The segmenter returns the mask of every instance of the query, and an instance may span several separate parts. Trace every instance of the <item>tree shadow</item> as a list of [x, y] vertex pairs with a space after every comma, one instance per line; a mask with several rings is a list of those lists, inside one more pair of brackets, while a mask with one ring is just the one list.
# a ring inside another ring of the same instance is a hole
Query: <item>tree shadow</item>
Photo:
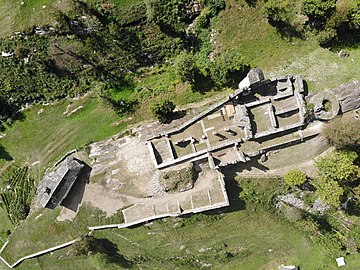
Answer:
[[169, 116], [169, 117], [166, 122], [166, 124], [170, 124], [172, 121], [181, 119], [182, 118], [186, 116], [186, 110], [179, 110], [181, 111], [176, 111], [171, 113]]
[[338, 30], [337, 28], [337, 38], [332, 40], [329, 45], [330, 47], [330, 51], [335, 52], [337, 52], [345, 48], [358, 49], [360, 46], [360, 30], [352, 30], [339, 28]]
[[257, 0], [245, 0], [245, 1], [249, 6], [254, 7], [257, 5]]
[[81, 204], [83, 197], [85, 189], [86, 184], [90, 183], [89, 182], [91, 170], [93, 169], [84, 162], [79, 160], [77, 161], [81, 162], [84, 166], [78, 178], [73, 185], [70, 190], [66, 198], [62, 201], [60, 205], [66, 208], [75, 212], [77, 212], [80, 204]]
[[209, 76], [205, 76], [198, 71], [196, 71], [194, 75], [194, 82], [192, 86], [192, 89], [196, 92], [200, 92], [198, 93], [204, 94], [211, 89], [212, 89], [215, 87], [215, 83], [214, 82]]
[[357, 216], [359, 217], [360, 215], [360, 204], [357, 200], [351, 199], [353, 200], [349, 200], [347, 204], [347, 207], [345, 208], [345, 212], [350, 215]]
[[278, 34], [279, 34], [282, 39], [287, 39], [285, 40], [292, 41], [295, 37], [295, 39], [299, 39], [304, 40], [305, 36], [305, 33], [295, 28], [290, 25], [286, 24], [286, 25], [279, 26], [275, 26]]
[[6, 161], [12, 161], [13, 159], [9, 153], [8, 153], [4, 147], [5, 146], [0, 145], [0, 159], [2, 159]]
[[117, 245], [114, 243], [105, 238], [99, 238], [101, 239], [96, 239], [95, 244], [92, 248], [93, 253], [94, 252], [101, 253], [107, 255], [106, 258], [107, 263], [113, 263], [118, 265], [127, 269], [132, 268], [133, 264], [130, 260], [126, 259], [122, 254], [119, 254], [119, 250]]

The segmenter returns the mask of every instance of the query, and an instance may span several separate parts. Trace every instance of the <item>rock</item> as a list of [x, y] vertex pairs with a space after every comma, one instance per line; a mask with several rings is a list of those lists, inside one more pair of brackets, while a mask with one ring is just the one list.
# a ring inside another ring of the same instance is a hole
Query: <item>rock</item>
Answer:
[[345, 50], [341, 50], [338, 52], [338, 56], [341, 58], [349, 57], [350, 54], [346, 51]]
[[358, 81], [351, 81], [351, 82], [343, 84], [334, 89], [333, 88], [330, 92], [334, 94], [338, 100], [340, 104], [340, 106], [342, 113], [358, 109], [360, 108], [360, 82]]
[[265, 154], [261, 155], [260, 160], [262, 162], [266, 162], [267, 160], [267, 156], [268, 155]]
[[42, 108], [38, 111], [38, 115], [42, 114], [44, 111], [44, 109]]
[[329, 206], [323, 203], [320, 199], [321, 198], [317, 198], [312, 207], [311, 212], [315, 211], [321, 213], [322, 213], [330, 208]]

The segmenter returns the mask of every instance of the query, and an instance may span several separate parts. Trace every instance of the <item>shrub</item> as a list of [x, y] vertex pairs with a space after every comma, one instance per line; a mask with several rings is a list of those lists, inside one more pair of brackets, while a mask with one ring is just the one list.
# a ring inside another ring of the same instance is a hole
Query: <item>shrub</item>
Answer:
[[304, 184], [307, 179], [307, 178], [306, 174], [298, 169], [294, 169], [286, 173], [284, 177], [284, 181], [291, 186], [298, 186]]
[[316, 192], [320, 198], [324, 203], [334, 207], [338, 207], [340, 204], [340, 199], [344, 192], [343, 188], [339, 186], [338, 182], [335, 181], [335, 180], [323, 178], [319, 178], [314, 181], [314, 186], [317, 188]]
[[231, 49], [225, 53], [217, 56], [214, 61], [210, 68], [210, 74], [212, 78], [216, 85], [220, 86], [224, 86], [239, 80], [241, 73], [245, 71], [247, 67], [245, 64], [241, 53], [234, 49]]
[[325, 156], [318, 159], [315, 163], [320, 175], [325, 179], [336, 181], [352, 181], [356, 180], [359, 172], [359, 168], [353, 164], [357, 157], [357, 153], [355, 152], [342, 150], [340, 151], [335, 151]]
[[289, 1], [284, 1], [270, 0], [265, 3], [264, 7], [264, 11], [267, 18], [270, 23], [271, 24], [277, 26], [282, 26], [288, 24], [289, 24], [289, 17], [288, 19], [289, 11]]
[[336, 40], [337, 36], [337, 31], [334, 29], [330, 28], [326, 28], [326, 29], [320, 32], [317, 37], [318, 42], [321, 47], [330, 47], [332, 43]]
[[213, 16], [217, 15], [219, 12], [225, 8], [225, 1], [223, 0], [203, 0], [202, 2], [205, 6], [210, 8], [211, 14]]
[[174, 66], [175, 66], [175, 70], [176, 74], [181, 81], [193, 83], [194, 82], [195, 68], [194, 57], [192, 53], [188, 53], [184, 51], [177, 56]]
[[336, 5], [336, 0], [304, 0], [302, 4], [302, 9], [305, 14], [311, 19], [325, 20], [330, 17], [330, 15], [334, 12]]

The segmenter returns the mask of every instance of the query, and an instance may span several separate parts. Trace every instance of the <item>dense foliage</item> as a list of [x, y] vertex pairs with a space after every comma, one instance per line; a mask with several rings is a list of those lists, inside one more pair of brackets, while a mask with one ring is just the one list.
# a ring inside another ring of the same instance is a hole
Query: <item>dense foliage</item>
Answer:
[[359, 170], [357, 166], [353, 164], [357, 157], [357, 153], [349, 151], [335, 151], [325, 156], [320, 158], [316, 161], [316, 165], [318, 169], [319, 173], [323, 178], [338, 181], [347, 182], [356, 180], [358, 175]]
[[343, 188], [338, 184], [338, 182], [330, 178], [319, 178], [314, 181], [314, 185], [318, 189], [316, 190], [317, 194], [324, 203], [334, 207], [338, 207], [339, 206], [341, 201], [340, 199], [344, 192]]
[[304, 0], [302, 3], [302, 9], [304, 13], [305, 14], [312, 20], [324, 21], [334, 12], [336, 5], [336, 0]]
[[[213, 63], [208, 59], [212, 49], [210, 44], [209, 27], [210, 22], [225, 6], [224, 0], [209, 0], [201, 2], [201, 13], [194, 11], [189, 0], [173, 0], [169, 1], [149, 0], [135, 4], [123, 9], [120, 4], [97, 1], [75, 1], [72, 11], [66, 13], [58, 12], [54, 26], [34, 27], [23, 33], [19, 33], [10, 38], [3, 38], [0, 43], [0, 50], [8, 54], [0, 64], [0, 124], [10, 124], [13, 117], [21, 107], [34, 102], [46, 102], [83, 93], [90, 90], [97, 91], [111, 107], [121, 114], [133, 112], [138, 102], [137, 97], [128, 99], [126, 95], [115, 95], [124, 89], [136, 88], [131, 81], [137, 76], [141, 76], [144, 69], [167, 62], [172, 64], [175, 59], [175, 68], [180, 79], [195, 84], [211, 74], [210, 80], [220, 87], [230, 82], [234, 72], [243, 71], [245, 66], [240, 57], [234, 54], [224, 56], [218, 55]], [[195, 32], [188, 31], [189, 25], [199, 16], [204, 22], [197, 24]], [[205, 64], [195, 65], [198, 53], [202, 56]], [[235, 61], [241, 61], [238, 66]], [[202, 74], [199, 78], [196, 74]]]
[[288, 172], [284, 175], [284, 181], [291, 186], [296, 186], [304, 184], [307, 179], [307, 178], [306, 174], [298, 169], [295, 169]]
[[291, 7], [289, 2], [288, 0], [284, 1], [269, 0], [265, 2], [264, 10], [265, 14], [268, 19], [269, 23], [275, 26], [280, 27], [284, 26], [290, 23], [289, 20], [289, 16], [290, 12], [289, 11]]

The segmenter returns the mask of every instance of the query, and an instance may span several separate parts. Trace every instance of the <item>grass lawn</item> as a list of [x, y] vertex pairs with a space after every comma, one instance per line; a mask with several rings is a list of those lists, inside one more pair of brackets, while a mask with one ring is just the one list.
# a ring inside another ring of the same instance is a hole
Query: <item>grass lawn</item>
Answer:
[[[81, 147], [89, 143], [104, 139], [121, 131], [126, 127], [126, 123], [116, 124], [121, 118], [112, 110], [102, 103], [98, 98], [89, 95], [84, 98], [76, 101], [71, 106], [72, 110], [83, 105], [82, 109], [69, 116], [65, 116], [64, 113], [70, 101], [62, 101], [50, 106], [37, 105], [24, 112], [24, 120], [20, 121], [16, 121], [14, 125], [5, 131], [6, 136], [0, 140], [1, 143], [17, 165], [23, 166], [27, 164], [32, 167], [37, 181], [41, 178], [45, 169], [50, 166], [70, 150]], [[1, 162], [0, 165], [4, 165], [4, 161]], [[39, 114], [41, 109], [45, 110]]]
[[0, 225], [1, 223], [0, 231], [0, 249], [6, 241], [6, 239], [7, 237], [5, 232], [8, 230], [10, 230], [10, 232], [13, 228], [13, 226], [10, 220], [7, 215], [7, 212], [2, 208], [0, 208]]
[[[231, 204], [227, 211], [215, 211], [205, 214], [199, 214], [178, 218], [168, 218], [152, 222], [147, 226], [137, 226], [133, 228], [96, 231], [92, 235], [99, 239], [108, 239], [116, 249], [119, 254], [132, 263], [135, 268], [148, 269], [242, 269], [246, 270], [259, 269], [276, 269], [281, 264], [291, 264], [300, 265], [302, 269], [337, 269], [335, 261], [324, 248], [312, 242], [310, 238], [285, 219], [253, 205], [246, 207], [239, 200], [239, 187], [236, 181], [227, 180]], [[22, 256], [79, 236], [85, 232], [88, 225], [114, 222], [114, 220], [104, 218], [104, 214], [95, 209], [85, 207], [80, 210], [80, 214], [75, 218], [74, 222], [60, 222], [54, 221], [59, 211], [42, 210], [43, 215], [35, 219], [41, 212], [34, 212], [15, 232], [11, 237], [9, 245], [5, 250], [3, 256], [13, 261]], [[33, 259], [29, 260], [18, 266], [18, 269], [40, 269], [51, 265], [51, 269], [74, 269], [80, 264], [86, 269], [123, 269], [123, 265], [106, 264], [96, 255], [74, 257], [68, 255], [70, 247], [62, 250]], [[279, 181], [275, 179], [259, 179], [256, 191], [261, 192], [261, 198], [266, 200], [279, 185]], [[355, 256], [348, 256], [349, 265], [342, 269], [348, 269], [359, 264], [359, 258]], [[33, 243], [37, 243], [35, 248]]]
[[79, 211], [79, 212], [73, 222], [67, 221], [59, 222], [56, 219], [60, 212], [60, 208], [55, 210], [43, 209], [32, 212], [25, 221], [20, 224], [10, 237], [9, 243], [5, 249], [1, 254], [9, 263], [14, 263], [20, 258], [63, 243], [70, 241], [83, 235], [88, 232], [87, 226], [90, 226], [108, 224], [114, 224], [123, 222], [122, 214], [115, 214], [112, 216], [107, 218], [105, 213], [96, 208], [94, 208], [87, 206], [82, 206]]
[[[137, 261], [137, 266], [143, 269], [198, 269], [203, 265], [211, 265], [211, 269], [276, 269], [281, 263], [288, 264], [300, 264], [302, 269], [336, 269], [335, 262], [329, 260], [321, 247], [314, 245], [310, 240], [294, 231], [291, 225], [269, 214], [260, 211], [256, 213], [246, 210], [242, 210], [221, 215], [196, 215], [186, 218], [169, 218], [162, 221], [156, 221], [149, 227], [142, 226], [137, 228], [96, 231], [94, 235], [97, 238], [106, 238], [116, 244], [120, 254], [131, 261]], [[87, 269], [100, 269], [94, 255], [76, 258], [72, 257], [64, 258], [67, 249], [30, 260], [20, 265], [17, 269], [41, 269], [41, 266], [47, 266], [51, 265], [51, 269], [71, 269], [80, 264]], [[326, 265], [327, 268], [317, 268], [321, 265]], [[113, 269], [123, 269], [119, 265]]]
[[2, 26], [0, 30], [0, 36], [2, 37], [10, 35], [16, 31], [22, 31], [26, 29], [30, 28], [34, 25], [43, 25], [50, 24], [54, 23], [54, 16], [56, 10], [60, 10], [64, 12], [68, 11], [72, 8], [71, 0], [25, 0], [21, 1], [5, 0], [0, 0], [0, 13], [2, 14], [0, 17], [0, 25]]

